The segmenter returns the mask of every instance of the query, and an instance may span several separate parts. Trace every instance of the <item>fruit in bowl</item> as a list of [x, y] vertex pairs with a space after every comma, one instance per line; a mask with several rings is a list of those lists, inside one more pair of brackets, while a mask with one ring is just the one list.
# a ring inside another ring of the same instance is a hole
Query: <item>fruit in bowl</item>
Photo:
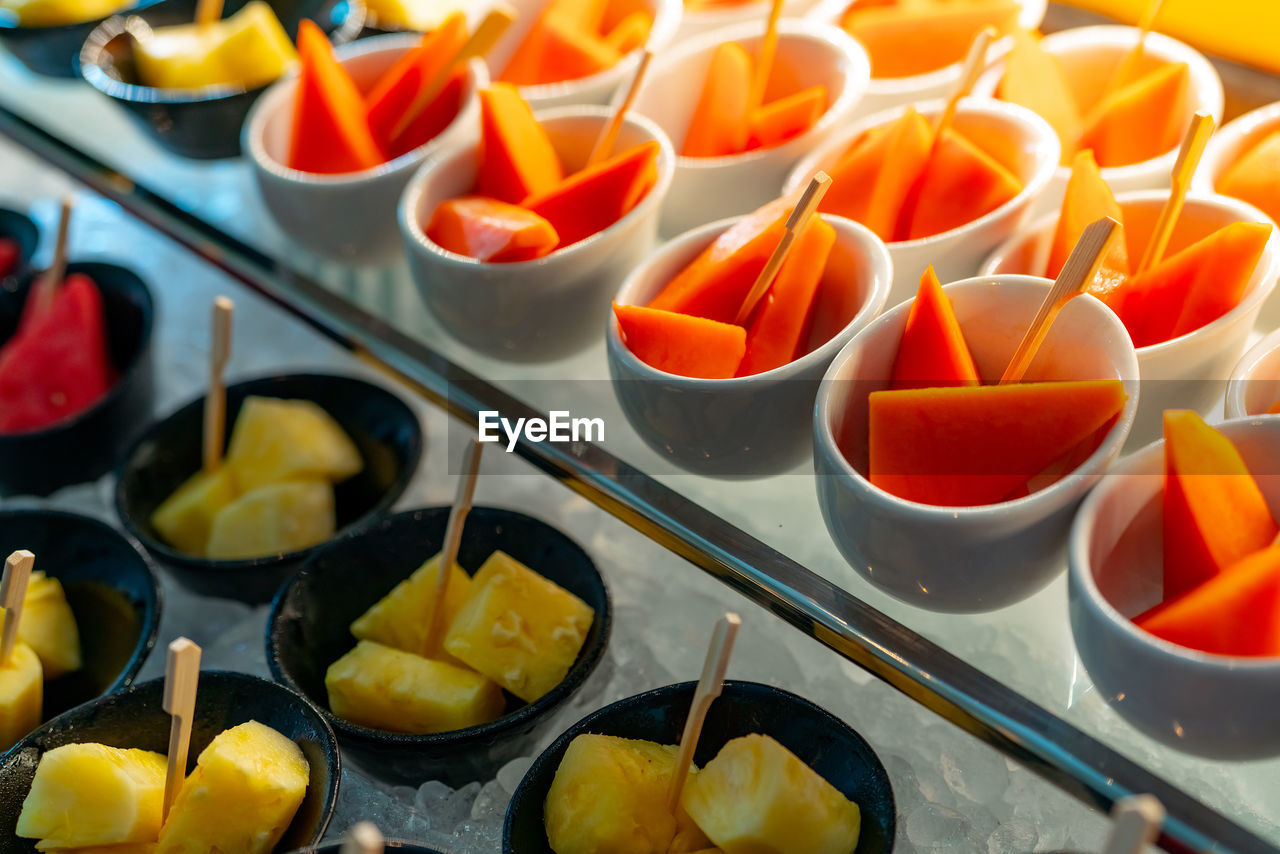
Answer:
[[25, 27], [55, 27], [91, 21], [105, 17], [134, 4], [134, 0], [0, 0], [0, 12], [14, 16], [18, 25]]
[[871, 59], [873, 78], [899, 78], [929, 73], [961, 61], [974, 37], [985, 28], [994, 27], [999, 35], [1004, 35], [1017, 27], [1021, 5], [1013, 0], [870, 0], [852, 0], [840, 17], [838, 24], [865, 46]]
[[631, 0], [550, 0], [505, 66], [498, 80], [520, 86], [530, 86], [576, 80], [614, 68], [628, 53], [645, 46], [655, 21], [646, 7]]

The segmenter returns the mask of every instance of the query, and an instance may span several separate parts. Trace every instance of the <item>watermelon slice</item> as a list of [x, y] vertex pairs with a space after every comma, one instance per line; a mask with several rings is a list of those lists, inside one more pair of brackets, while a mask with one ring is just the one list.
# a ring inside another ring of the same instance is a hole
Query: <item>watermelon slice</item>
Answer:
[[93, 281], [81, 273], [68, 276], [48, 310], [35, 317], [30, 326], [0, 348], [0, 433], [21, 433], [43, 429], [83, 412], [105, 396], [115, 381], [115, 372], [109, 361], [102, 297]]

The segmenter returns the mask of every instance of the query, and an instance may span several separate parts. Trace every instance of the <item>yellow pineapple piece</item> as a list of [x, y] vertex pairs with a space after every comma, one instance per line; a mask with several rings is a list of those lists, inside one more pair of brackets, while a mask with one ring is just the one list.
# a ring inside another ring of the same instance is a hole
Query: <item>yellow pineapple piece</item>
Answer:
[[562, 681], [576, 659], [594, 619], [594, 610], [582, 600], [499, 550], [494, 552], [474, 575], [471, 595], [450, 625], [443, 644], [447, 652], [529, 703], [538, 699]]
[[[429, 617], [431, 613], [440, 558], [438, 554], [428, 560], [407, 579], [399, 583], [385, 596], [352, 623], [350, 630], [357, 639], [373, 641], [389, 647], [418, 655], [462, 664], [440, 649], [428, 650]], [[448, 627], [470, 594], [472, 579], [466, 572], [455, 564], [452, 568], [446, 593], [444, 612], [440, 625]]]
[[217, 514], [237, 497], [237, 492], [229, 467], [222, 466], [212, 473], [198, 472], [187, 480], [154, 511], [151, 518], [152, 527], [172, 546], [182, 552], [194, 555], [204, 555], [213, 520]]
[[732, 740], [686, 784], [681, 803], [696, 823], [725, 854], [849, 854], [855, 849], [860, 831], [860, 808], [776, 740], [764, 735], [754, 734]]
[[305, 400], [285, 400], [261, 397], [248, 397], [244, 402], [235, 423], [226, 458], [239, 489], [246, 492], [268, 484], [290, 479], [317, 478], [338, 482], [358, 473], [364, 467], [359, 451], [335, 420], [314, 402]]
[[379, 28], [386, 29], [401, 29], [428, 32], [437, 28], [450, 15], [456, 12], [467, 12], [467, 3], [462, 0], [370, 0], [366, 4], [367, 12]]
[[297, 54], [288, 36], [272, 8], [261, 0], [253, 0], [236, 13], [207, 27], [191, 24], [158, 28], [135, 44], [134, 55], [140, 80], [147, 86], [168, 89], [195, 89], [219, 85], [231, 85], [251, 88], [271, 81], [282, 75], [297, 62]]
[[123, 8], [134, 4], [134, 0], [0, 0], [0, 12], [7, 12], [15, 16], [19, 25], [26, 27], [60, 26], [90, 21], [106, 17]]
[[42, 571], [35, 571], [30, 574], [29, 585], [25, 595], [18, 635], [19, 639], [30, 646], [39, 658], [44, 680], [52, 680], [68, 672], [78, 670], [82, 665], [80, 639], [77, 625], [59, 579], [47, 577]]
[[297, 480], [267, 485], [247, 493], [221, 510], [214, 519], [206, 551], [207, 557], [215, 559], [233, 559], [252, 558], [295, 551], [323, 542], [333, 536], [336, 527], [333, 488], [331, 484], [322, 480]]
[[548, 791], [544, 811], [548, 841], [555, 854], [665, 854], [669, 851], [686, 852], [709, 847], [711, 843], [681, 809], [679, 817], [671, 815], [666, 806], [668, 786], [678, 750], [677, 746], [597, 734], [578, 735], [568, 747]]
[[424, 734], [456, 730], [495, 720], [505, 710], [505, 700], [499, 687], [478, 673], [444, 662], [431, 660], [372, 642], [363, 640], [328, 669], [325, 682], [331, 711], [339, 717], [358, 725], [397, 732]]
[[166, 756], [151, 751], [118, 748], [91, 743], [65, 745], [43, 753], [18, 819], [16, 833], [19, 837], [39, 839], [37, 849], [44, 850], [155, 841], [160, 830], [166, 766]]
[[47, 854], [155, 854], [159, 844], [155, 842], [141, 842], [139, 843], [122, 843], [124, 844], [86, 846], [68, 849], [40, 849]]
[[34, 650], [26, 643], [20, 641], [15, 644], [9, 663], [0, 666], [0, 751], [6, 750], [41, 724], [43, 695], [43, 673], [39, 658]]
[[159, 836], [158, 854], [269, 854], [277, 845], [304, 799], [309, 782], [310, 766], [297, 744], [275, 730], [254, 720], [219, 733], [201, 753], [194, 769], [182, 785]]

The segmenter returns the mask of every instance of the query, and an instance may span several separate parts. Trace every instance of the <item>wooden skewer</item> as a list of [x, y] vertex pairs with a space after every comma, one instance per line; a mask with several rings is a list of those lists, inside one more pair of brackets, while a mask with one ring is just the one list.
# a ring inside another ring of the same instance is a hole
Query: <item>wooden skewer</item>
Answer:
[[52, 306], [55, 297], [65, 278], [68, 254], [69, 227], [74, 203], [72, 197], [68, 196], [62, 199], [53, 259], [50, 266], [41, 276], [31, 296], [36, 300], [33, 317], [42, 314]]
[[1077, 295], [1094, 279], [1106, 256], [1112, 239], [1118, 234], [1119, 223], [1107, 216], [1088, 225], [1072, 251], [1061, 272], [999, 381], [1000, 385], [1019, 382], [1025, 374], [1057, 315], [1065, 304]]
[[765, 32], [763, 36], [752, 77], [747, 110], [755, 109], [763, 103], [776, 54], [778, 41], [778, 24], [784, 5], [784, 0], [772, 0]]
[[166, 817], [185, 778], [196, 699], [201, 655], [201, 648], [185, 637], [180, 637], [169, 644], [163, 698], [163, 708], [171, 717], [171, 724], [164, 793], [162, 817]]
[[223, 0], [198, 0], [195, 15], [195, 23], [200, 27], [205, 27], [217, 22], [221, 19], [223, 11]]
[[472, 506], [481, 459], [482, 445], [474, 438], [468, 446], [464, 455], [462, 475], [458, 483], [455, 499], [448, 518], [443, 546], [440, 555], [439, 565], [429, 618], [426, 649], [430, 652], [436, 650], [442, 626], [445, 598], [447, 594], [451, 569], [456, 562], [466, 518]]
[[1141, 260], [1133, 274], [1140, 273], [1159, 263], [1163, 257], [1183, 207], [1193, 176], [1208, 143], [1215, 129], [1215, 120], [1205, 112], [1198, 112], [1193, 118], [1184, 138], [1172, 172], [1170, 197], [1162, 208]]
[[998, 34], [994, 27], [988, 26], [974, 37], [962, 66], [961, 76], [941, 113], [934, 125], [933, 145], [936, 149], [939, 138], [953, 123], [960, 101], [969, 94], [985, 67], [985, 62], [989, 47]]
[[368, 821], [361, 821], [351, 827], [347, 832], [340, 849], [340, 854], [383, 854], [385, 842], [383, 837], [376, 825]]
[[784, 262], [798, 234], [816, 211], [832, 180], [825, 172], [819, 171], [811, 180], [788, 220], [784, 234], [743, 301], [734, 320], [735, 325], [743, 325], [751, 315], [759, 301], [766, 295], [778, 271]]
[[1105, 82], [1094, 105], [1085, 115], [1080, 125], [1082, 136], [1094, 127], [1102, 117], [1102, 109], [1105, 104], [1107, 94], [1113, 91], [1132, 75], [1145, 54], [1145, 42], [1164, 0], [1149, 0], [1142, 16], [1139, 21], [1137, 43], [1122, 58]]
[[1165, 810], [1159, 801], [1151, 795], [1134, 795], [1118, 801], [1111, 812], [1113, 828], [1103, 854], [1140, 854], [1146, 847], [1154, 842], [1165, 817]]
[[391, 132], [390, 141], [395, 142], [440, 92], [455, 68], [473, 58], [480, 57], [487, 53], [517, 17], [515, 11], [505, 4], [499, 4], [492, 9], [450, 61], [444, 64], [419, 92]]
[[676, 760], [668, 790], [667, 804], [670, 811], [674, 814], [679, 804], [682, 792], [707, 713], [713, 700], [720, 695], [733, 645], [742, 621], [736, 613], [728, 612], [720, 619], [715, 628], [682, 735]]
[[626, 94], [597, 139], [583, 168], [592, 166], [607, 159], [610, 155], [620, 132], [625, 118], [640, 90], [645, 74], [654, 54], [652, 50], [646, 48], [640, 58]]
[[3, 627], [0, 631], [0, 666], [7, 666], [10, 662], [17, 639], [25, 596], [34, 561], [34, 555], [29, 550], [20, 550], [12, 552], [6, 560], [3, 579], [0, 583], [0, 604], [5, 609]]
[[225, 430], [225, 389], [224, 372], [230, 357], [232, 320], [234, 305], [230, 299], [224, 296], [217, 296], [214, 301], [212, 313], [209, 386], [204, 407], [203, 440], [203, 470], [207, 473], [213, 473], [221, 465]]

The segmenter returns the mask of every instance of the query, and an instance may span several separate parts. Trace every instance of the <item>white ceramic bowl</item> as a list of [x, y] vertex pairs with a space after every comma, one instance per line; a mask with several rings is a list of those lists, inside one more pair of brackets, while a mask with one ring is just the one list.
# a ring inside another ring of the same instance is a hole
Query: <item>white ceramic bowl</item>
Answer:
[[[872, 78], [867, 94], [857, 108], [855, 117], [860, 118], [888, 109], [920, 101], [947, 97], [960, 79], [961, 63], [957, 62], [932, 72], [900, 78]], [[822, 0], [807, 14], [808, 18], [839, 27], [844, 13], [854, 0]], [[1038, 28], [1046, 12], [1047, 0], [1021, 0], [1022, 9], [1019, 15], [1019, 26], [1033, 30]], [[993, 44], [988, 53], [988, 61], [994, 61], [1006, 53], [1012, 41], [1006, 37]]]
[[[701, 379], [678, 376], [653, 368], [633, 355], [622, 340], [616, 318], [610, 318], [607, 334], [607, 355], [616, 396], [631, 425], [652, 449], [681, 468], [714, 476], [757, 476], [791, 469], [807, 458], [811, 447], [811, 412], [819, 381], [834, 355], [883, 309], [891, 278], [891, 261], [883, 243], [868, 230], [844, 218], [824, 217], [836, 229], [837, 239], [825, 270], [819, 298], [841, 285], [857, 288], [841, 317], [831, 324], [844, 322], [834, 336], [808, 354], [784, 366], [752, 376], [728, 379]], [[619, 304], [647, 305], [675, 275], [736, 220], [730, 219], [706, 225], [669, 242], [629, 276], [615, 298]]]
[[1246, 352], [1234, 369], [1227, 387], [1225, 402], [1225, 418], [1230, 419], [1253, 417], [1269, 417], [1268, 412], [1280, 399], [1280, 328], [1265, 336]]
[[[1061, 571], [1069, 527], [1077, 505], [1121, 450], [1133, 422], [1138, 402], [1138, 364], [1130, 339], [1117, 317], [1092, 296], [1082, 296], [1066, 304], [1027, 374], [1027, 380], [1123, 379], [1129, 399], [1099, 448], [1075, 471], [1048, 487], [1020, 499], [979, 507], [940, 507], [901, 499], [872, 485], [867, 476], [867, 395], [887, 386], [911, 303], [895, 306], [859, 333], [836, 357], [822, 382], [815, 411], [815, 469], [819, 502], [828, 531], [853, 570], [871, 584], [908, 603], [937, 612], [977, 612], [1000, 608], [1034, 593]], [[983, 378], [999, 377], [1049, 290], [1048, 280], [1023, 276], [970, 279], [944, 286]], [[856, 457], [851, 462], [842, 445]]]
[[[828, 92], [829, 108], [812, 128], [780, 145], [730, 156], [703, 158], [678, 157], [675, 183], [662, 213], [662, 234], [676, 235], [713, 221], [748, 212], [775, 198], [786, 174], [802, 156], [816, 147], [850, 115], [869, 81], [869, 67], [864, 50], [849, 36], [837, 28], [792, 19], [779, 22], [778, 64], [793, 68], [797, 89], [822, 84]], [[677, 151], [681, 150], [715, 48], [721, 43], [735, 41], [754, 53], [763, 35], [764, 19], [710, 32], [681, 44], [653, 61], [632, 110], [650, 118], [670, 136]]]
[[[398, 251], [395, 223], [396, 202], [414, 170], [431, 155], [478, 128], [478, 90], [489, 84], [487, 74], [481, 61], [469, 63], [461, 110], [449, 126], [429, 142], [373, 169], [335, 175], [307, 173], [286, 166], [297, 82], [296, 73], [277, 81], [257, 101], [246, 118], [241, 145], [247, 154], [263, 200], [282, 231], [305, 248], [320, 255], [352, 263], [371, 263], [387, 259]], [[336, 55], [364, 91], [405, 52], [421, 43], [421, 33], [379, 35], [336, 48]]]
[[[1207, 412], [1217, 405], [1225, 384], [1245, 348], [1263, 306], [1280, 276], [1280, 236], [1275, 231], [1238, 306], [1215, 321], [1183, 336], [1137, 350], [1143, 387], [1143, 404], [1132, 434], [1134, 443], [1145, 444], [1161, 435], [1162, 411], [1167, 408], [1187, 408]], [[1166, 253], [1166, 257], [1225, 225], [1239, 221], [1268, 222], [1264, 214], [1243, 202], [1225, 196], [1190, 193]], [[1057, 218], [1056, 213], [1038, 219], [1030, 227], [998, 248], [983, 265], [983, 274], [1041, 274]], [[1168, 194], [1167, 189], [1120, 194], [1117, 198], [1125, 217], [1126, 232], [1131, 258], [1139, 258]]]
[[[1138, 33], [1137, 28], [1124, 26], [1091, 26], [1060, 31], [1046, 36], [1042, 43], [1045, 49], [1061, 60], [1069, 84], [1079, 91], [1096, 91], [1102, 88], [1115, 66], [1135, 45]], [[1184, 43], [1153, 31], [1145, 42], [1147, 55], [1169, 62], [1184, 62], [1190, 67], [1190, 82], [1183, 128], [1189, 125], [1193, 115], [1201, 110], [1221, 123], [1224, 107], [1223, 85], [1217, 71], [1205, 56]], [[1168, 188], [1178, 147], [1177, 143], [1162, 155], [1139, 163], [1102, 169], [1103, 178], [1116, 194], [1137, 190]], [[1035, 215], [1060, 208], [1071, 168], [1060, 166], [1050, 187], [1039, 200], [1034, 210]], [[1004, 61], [998, 61], [975, 83], [974, 96], [992, 97], [1004, 72]]]
[[[1100, 694], [1125, 719], [1152, 738], [1180, 750], [1218, 758], [1253, 760], [1280, 753], [1280, 728], [1275, 725], [1276, 708], [1280, 705], [1280, 659], [1242, 658], [1205, 653], [1175, 645], [1140, 630], [1130, 619], [1159, 603], [1161, 597], [1163, 441], [1159, 441], [1134, 454], [1108, 474], [1083, 504], [1070, 533], [1068, 594], [1070, 622], [1079, 656]], [[1280, 510], [1280, 477], [1276, 477], [1280, 436], [1280, 418], [1228, 421], [1218, 428], [1232, 440], [1256, 478], [1273, 514]]]
[[1225, 124], [1211, 138], [1193, 179], [1193, 187], [1204, 192], [1217, 192], [1217, 184], [1227, 170], [1263, 139], [1280, 130], [1280, 100], [1260, 107]]
[[[1024, 185], [1022, 192], [1002, 206], [958, 228], [916, 240], [892, 242], [888, 244], [894, 263], [895, 279], [889, 302], [892, 306], [915, 295], [921, 272], [932, 263], [943, 283], [974, 275], [986, 254], [1017, 231], [1027, 217], [1030, 207], [1051, 181], [1059, 159], [1060, 144], [1052, 128], [1039, 116], [1015, 105], [985, 100], [967, 99], [961, 102], [954, 127], [1011, 168]], [[863, 118], [839, 132], [798, 164], [785, 181], [786, 193], [805, 185], [817, 171], [830, 169], [856, 140], [869, 130], [897, 119], [907, 108], [898, 107]], [[942, 101], [916, 105], [925, 117], [934, 117], [943, 107]]]
[[[544, 360], [569, 354], [598, 339], [612, 297], [620, 282], [649, 255], [656, 241], [659, 210], [673, 179], [675, 156], [667, 137], [650, 122], [631, 113], [622, 126], [614, 151], [652, 140], [659, 141], [658, 181], [643, 200], [618, 222], [586, 239], [536, 260], [514, 263], [485, 263], [444, 250], [425, 236], [424, 227], [440, 202], [471, 193], [478, 171], [478, 143], [472, 140], [452, 147], [431, 158], [408, 183], [400, 203], [399, 222], [412, 277], [426, 305], [457, 339], [486, 354], [511, 360]], [[560, 107], [537, 114], [567, 171], [575, 171], [583, 165], [611, 112], [603, 106]]]
[[[613, 67], [583, 78], [552, 83], [519, 87], [521, 95], [534, 110], [566, 105], [594, 105], [607, 103], [621, 84], [630, 80], [642, 51], [638, 49], [626, 55]], [[497, 81], [518, 47], [551, 0], [504, 0], [517, 14], [515, 20], [490, 52], [488, 60], [492, 78]], [[682, 0], [641, 0], [654, 19], [647, 45], [657, 53], [663, 51], [674, 38], [681, 22], [683, 11]], [[481, 3], [486, 8], [494, 3]]]
[[[693, 10], [685, 9], [676, 38], [677, 43], [723, 27], [750, 22], [763, 21], [769, 15], [771, 4], [768, 0], [756, 0], [707, 10]], [[782, 13], [783, 18], [797, 17], [802, 15], [812, 6], [812, 0], [785, 0]]]

